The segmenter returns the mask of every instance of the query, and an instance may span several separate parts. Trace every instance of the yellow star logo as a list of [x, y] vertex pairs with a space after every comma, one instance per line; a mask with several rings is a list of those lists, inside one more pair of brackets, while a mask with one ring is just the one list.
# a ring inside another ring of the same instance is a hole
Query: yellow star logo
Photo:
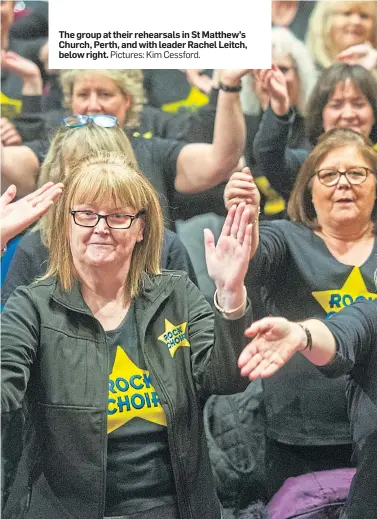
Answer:
[[172, 102], [162, 105], [161, 109], [166, 112], [174, 113], [178, 112], [181, 108], [192, 109], [196, 110], [197, 108], [208, 104], [209, 98], [208, 96], [200, 91], [196, 87], [192, 86], [187, 97], [187, 98]]
[[122, 348], [118, 345], [112, 373], [109, 378], [108, 411], [108, 434], [125, 424], [132, 419], [137, 417], [161, 425], [166, 426], [166, 416], [163, 410], [156, 392], [151, 380], [148, 370], [144, 370], [135, 365]]
[[187, 339], [187, 335], [186, 331], [187, 325], [187, 321], [179, 325], [175, 325], [171, 323], [165, 318], [165, 330], [163, 334], [158, 337], [158, 341], [159, 340], [166, 344], [171, 355], [173, 357], [179, 347], [190, 347], [190, 344]]
[[377, 294], [368, 291], [360, 271], [360, 267], [354, 267], [344, 284], [340, 289], [312, 292], [313, 296], [326, 312], [326, 318], [328, 318], [335, 313], [359, 300], [372, 300], [377, 298]]

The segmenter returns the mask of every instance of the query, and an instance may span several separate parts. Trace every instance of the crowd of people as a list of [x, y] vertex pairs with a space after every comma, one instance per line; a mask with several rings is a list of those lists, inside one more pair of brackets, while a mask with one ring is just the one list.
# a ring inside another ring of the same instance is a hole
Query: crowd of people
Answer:
[[[313, 494], [313, 501], [341, 519], [375, 519], [377, 512], [377, 306], [377, 200], [377, 1], [288, 0], [272, 2], [272, 67], [267, 70], [49, 70], [48, 65], [48, 2], [28, 2], [21, 12], [14, 1], [1, 1], [1, 216], [2, 512], [5, 519], [287, 519], [307, 512], [299, 507], [301, 478], [311, 474], [333, 477], [334, 499]], [[289, 481], [297, 481], [298, 495], [290, 495], [286, 488]], [[354, 477], [336, 479], [343, 469]]]

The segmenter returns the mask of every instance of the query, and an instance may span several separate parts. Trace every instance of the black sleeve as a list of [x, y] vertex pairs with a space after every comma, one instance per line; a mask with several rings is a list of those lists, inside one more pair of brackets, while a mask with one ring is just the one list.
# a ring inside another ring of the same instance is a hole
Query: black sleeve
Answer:
[[199, 395], [205, 398], [212, 394], [230, 394], [244, 391], [248, 385], [249, 381], [240, 375], [240, 371], [237, 364], [238, 357], [248, 341], [244, 334], [244, 330], [252, 321], [251, 305], [248, 301], [245, 314], [238, 319], [233, 320], [227, 319], [217, 311], [214, 312], [199, 290], [191, 281], [187, 279], [185, 292], [187, 295], [189, 308], [188, 323], [188, 333], [190, 345], [192, 369], [193, 376]]
[[47, 138], [43, 139], [40, 139], [27, 142], [24, 145], [30, 148], [37, 157], [40, 164], [41, 165], [44, 161], [46, 155], [49, 148], [49, 142]]
[[23, 237], [17, 247], [11, 263], [8, 270], [7, 275], [1, 290], [1, 302], [4, 306], [9, 298], [17, 287], [24, 285], [28, 285], [34, 281], [36, 277], [43, 275], [46, 270], [47, 262], [47, 250], [42, 244], [40, 240], [40, 233], [36, 231], [27, 234]]
[[184, 141], [188, 143], [205, 143], [212, 144], [213, 139], [216, 115], [217, 102], [219, 90], [212, 88], [208, 104], [198, 108], [198, 109], [187, 116], [187, 121], [176, 138]]
[[21, 136], [24, 144], [31, 141], [35, 141], [37, 139], [45, 140], [47, 137], [46, 121], [42, 113], [42, 96], [22, 96], [22, 112], [12, 120]]
[[292, 109], [288, 117], [280, 117], [276, 116], [270, 107], [264, 113], [257, 133], [254, 140], [253, 149], [253, 155], [259, 169], [259, 173], [267, 178], [273, 187], [287, 199], [288, 199], [294, 184], [299, 168], [309, 154], [307, 150], [303, 149], [296, 149], [288, 148], [288, 139], [295, 115]]
[[11, 27], [10, 32], [14, 37], [22, 39], [43, 38], [48, 38], [48, 1], [40, 1], [31, 13], [17, 20]]
[[169, 196], [175, 191], [175, 180], [177, 172], [177, 164], [179, 153], [186, 144], [182, 142], [174, 140], [155, 138], [157, 139], [153, 139], [153, 154], [156, 161], [163, 169], [163, 173]]
[[170, 270], [180, 270], [186, 272], [193, 283], [198, 286], [198, 282], [196, 276], [190, 257], [183, 243], [175, 232], [166, 229], [165, 231], [162, 260], [162, 268]]
[[330, 329], [336, 340], [337, 353], [334, 361], [326, 366], [317, 368], [327, 376], [336, 377], [350, 372], [354, 369], [366, 367], [377, 342], [377, 300], [372, 301], [359, 301], [335, 314], [323, 323]]
[[3, 501], [4, 505], [14, 479], [20, 457], [22, 445], [23, 403], [32, 367], [35, 360], [39, 342], [39, 323], [40, 317], [27, 288], [18, 288], [17, 292], [12, 296], [2, 315], [1, 338], [1, 393], [2, 451]]
[[174, 114], [166, 112], [158, 108], [153, 107], [149, 105], [144, 105], [141, 117], [141, 125], [139, 131], [143, 136], [149, 133], [153, 136], [165, 139], [183, 140], [182, 138], [185, 134], [187, 125], [189, 124], [189, 114], [181, 113]]
[[287, 260], [289, 252], [284, 234], [276, 222], [261, 221], [259, 225], [259, 245], [255, 254], [250, 263], [247, 275], [247, 280], [250, 287], [258, 287], [269, 284], [273, 285], [278, 282], [276, 278], [280, 276], [282, 271], [284, 271], [284, 265]]

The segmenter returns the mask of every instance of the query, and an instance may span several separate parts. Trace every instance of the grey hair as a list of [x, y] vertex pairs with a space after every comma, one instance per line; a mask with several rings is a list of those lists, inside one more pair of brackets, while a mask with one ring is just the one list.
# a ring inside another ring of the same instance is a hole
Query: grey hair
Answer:
[[[300, 83], [299, 98], [297, 107], [298, 111], [301, 115], [306, 115], [306, 107], [308, 99], [316, 82], [318, 74], [313, 60], [305, 44], [294, 36], [288, 29], [281, 27], [276, 27], [271, 29], [272, 49], [277, 57], [284, 57], [289, 56], [297, 70], [297, 75]], [[253, 78], [248, 74], [242, 78], [241, 103], [244, 114], [251, 115], [258, 115], [261, 109], [259, 101], [255, 93]]]

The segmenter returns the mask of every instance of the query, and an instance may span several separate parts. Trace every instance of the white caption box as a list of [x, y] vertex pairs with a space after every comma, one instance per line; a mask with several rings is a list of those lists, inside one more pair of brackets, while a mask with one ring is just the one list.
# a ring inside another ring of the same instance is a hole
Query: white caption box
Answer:
[[122, 0], [50, 0], [49, 5], [49, 67], [55, 69], [160, 69], [220, 69], [229, 68], [238, 69], [271, 68], [271, 2], [267, 0], [233, 0], [227, 3], [198, 0], [190, 0], [185, 11], [185, 4], [174, 0], [145, 0], [141, 2], [126, 2]]

